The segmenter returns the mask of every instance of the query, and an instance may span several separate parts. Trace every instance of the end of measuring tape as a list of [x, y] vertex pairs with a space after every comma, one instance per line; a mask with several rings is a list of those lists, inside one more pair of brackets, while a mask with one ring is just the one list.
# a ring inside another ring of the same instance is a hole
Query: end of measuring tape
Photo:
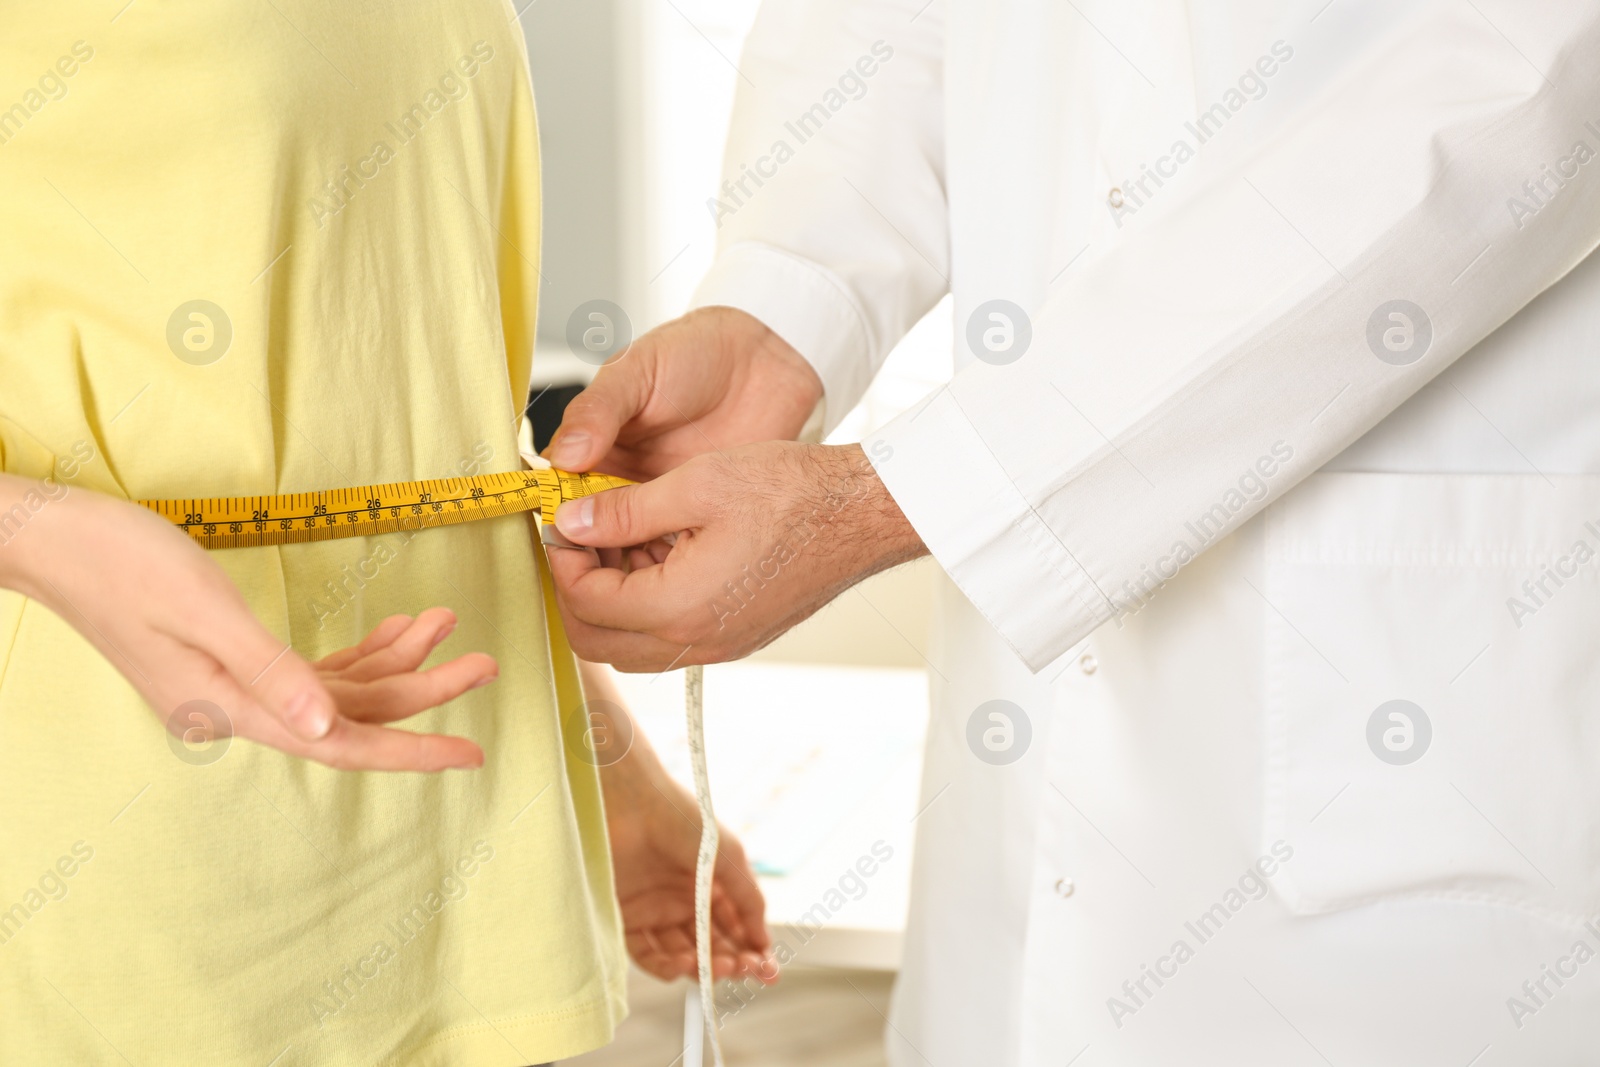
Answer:
[[[535, 452], [531, 421], [525, 415], [519, 429], [519, 454], [529, 470], [555, 470], [552, 462]], [[583, 548], [565, 537], [554, 524], [553, 516], [547, 521], [541, 511], [534, 513], [534, 524], [542, 545], [573, 549]]]
[[417, 530], [533, 511], [541, 520], [541, 533], [554, 530], [554, 512], [564, 502], [631, 484], [628, 480], [598, 473], [579, 473], [547, 468], [506, 473], [364, 486], [295, 494], [179, 500], [140, 500], [140, 504], [172, 522], [203, 547], [210, 549], [276, 545]]

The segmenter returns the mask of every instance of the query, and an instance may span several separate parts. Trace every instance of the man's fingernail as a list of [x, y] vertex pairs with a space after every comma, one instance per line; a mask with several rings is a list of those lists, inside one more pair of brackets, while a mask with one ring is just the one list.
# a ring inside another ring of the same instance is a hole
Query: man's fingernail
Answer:
[[473, 684], [472, 688], [474, 689], [486, 686], [497, 680], [498, 675], [494, 674], [485, 677]]
[[292, 700], [286, 712], [288, 724], [305, 740], [317, 740], [326, 735], [331, 725], [331, 714], [311, 692], [303, 692]]
[[435, 648], [450, 636], [454, 631], [458, 624], [456, 620], [452, 620], [437, 633], [433, 640], [433, 646]]
[[551, 462], [558, 467], [572, 468], [584, 462], [592, 440], [587, 432], [575, 431], [560, 437], [551, 453]]
[[556, 511], [556, 525], [558, 530], [565, 535], [570, 536], [586, 533], [593, 527], [595, 499], [591, 496], [564, 503]]

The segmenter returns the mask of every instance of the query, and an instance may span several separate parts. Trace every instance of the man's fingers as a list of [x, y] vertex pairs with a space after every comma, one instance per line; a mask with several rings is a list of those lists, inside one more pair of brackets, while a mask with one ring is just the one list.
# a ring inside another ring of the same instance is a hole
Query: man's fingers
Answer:
[[680, 477], [674, 472], [653, 481], [606, 491], [563, 503], [556, 512], [556, 528], [573, 543], [595, 547], [628, 547], [645, 543], [698, 525], [702, 521], [694, 503], [690, 478]]
[[[569, 617], [590, 626], [658, 635], [668, 640], [688, 622], [715, 624], [717, 607], [708, 599], [703, 605], [685, 601], [685, 593], [674, 586], [674, 560], [629, 571], [602, 566], [590, 554], [561, 549], [550, 554], [552, 576], [556, 582], [560, 603]], [[690, 621], [686, 616], [691, 612], [702, 612], [704, 617]]]
[[592, 662], [605, 663], [624, 673], [658, 673], [673, 667], [681, 667], [706, 662], [697, 657], [692, 646], [675, 645], [647, 635], [590, 626], [575, 620], [568, 614], [566, 618], [566, 631], [573, 650], [579, 657]]
[[[649, 623], [681, 619], [682, 612], [669, 607], [635, 605], [622, 595], [625, 582], [637, 583], [625, 596], [648, 599], [648, 585], [660, 581], [662, 565], [631, 573], [604, 568], [591, 552], [552, 547], [548, 558], [569, 641], [577, 654], [588, 661], [608, 663], [626, 672], [657, 671], [671, 664], [682, 666], [701, 661], [686, 653], [685, 643], [674, 643], [641, 631], [657, 629]], [[631, 628], [610, 628], [607, 619]]]
[[621, 428], [642, 410], [649, 394], [649, 380], [641, 361], [625, 358], [602, 368], [593, 382], [566, 406], [562, 421], [549, 450], [549, 458], [555, 466], [568, 470], [587, 471], [593, 469], [610, 450]]

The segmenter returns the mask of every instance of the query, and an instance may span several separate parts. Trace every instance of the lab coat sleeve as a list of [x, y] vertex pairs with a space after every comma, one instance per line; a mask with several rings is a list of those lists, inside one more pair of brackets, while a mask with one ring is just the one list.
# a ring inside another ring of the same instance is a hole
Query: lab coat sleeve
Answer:
[[724, 167], [725, 182], [706, 206], [718, 225], [719, 255], [694, 295], [693, 306], [736, 306], [764, 322], [812, 363], [824, 385], [827, 431], [860, 399], [889, 350], [948, 290], [949, 240], [943, 178], [943, 0], [765, 0], [744, 48]]
[[1600, 8], [1538, 3], [1523, 11], [1514, 46], [1470, 4], [1439, 4], [1381, 36], [1357, 64], [1228, 168], [1167, 191], [1126, 223], [1102, 254], [1087, 254], [1036, 310], [1029, 349], [1007, 366], [975, 361], [928, 400], [869, 438], [865, 447], [886, 485], [941, 565], [1029, 665], [1038, 672], [1106, 621], [1136, 612], [1189, 562], [1355, 440], [1589, 254], [1600, 236]]

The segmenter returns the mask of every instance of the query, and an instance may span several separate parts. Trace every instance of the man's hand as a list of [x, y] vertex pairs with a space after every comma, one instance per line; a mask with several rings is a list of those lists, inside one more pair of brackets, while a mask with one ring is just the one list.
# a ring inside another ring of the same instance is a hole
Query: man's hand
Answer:
[[555, 516], [558, 530], [577, 545], [610, 549], [649, 546], [625, 554], [625, 566], [606, 566], [593, 552], [565, 549], [550, 552], [551, 568], [572, 645], [582, 658], [607, 662], [629, 671], [659, 671], [671, 666], [734, 660], [759, 649], [865, 577], [927, 552], [857, 445], [838, 447], [771, 442], [698, 457], [651, 482], [609, 491], [563, 504]]
[[821, 381], [809, 364], [789, 345], [752, 316], [734, 309], [718, 307], [699, 309], [642, 336], [622, 356], [602, 367], [591, 385], [568, 405], [560, 428], [546, 454], [556, 466], [571, 470], [598, 470], [637, 480], [658, 476], [703, 453], [760, 441], [794, 439], [805, 425], [822, 393]]

